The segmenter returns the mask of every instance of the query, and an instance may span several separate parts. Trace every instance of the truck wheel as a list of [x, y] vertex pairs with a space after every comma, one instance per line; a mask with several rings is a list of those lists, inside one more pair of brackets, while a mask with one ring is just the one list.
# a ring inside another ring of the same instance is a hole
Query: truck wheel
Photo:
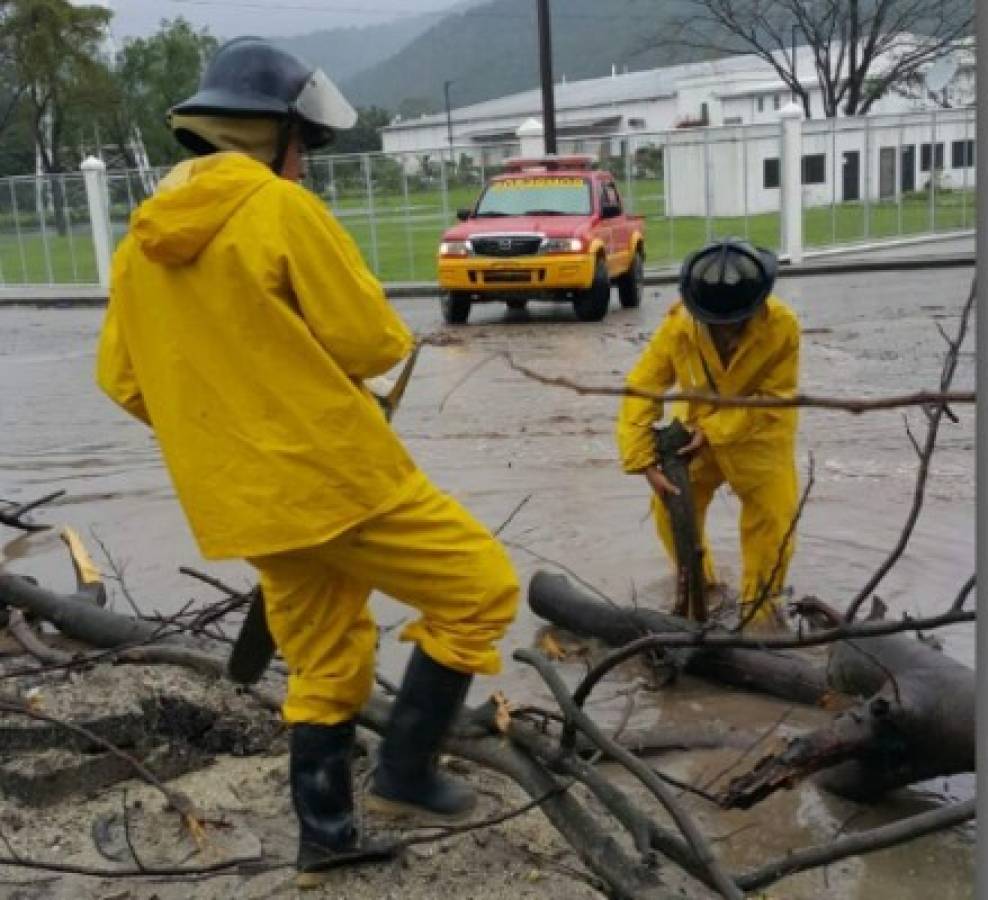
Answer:
[[620, 277], [617, 282], [620, 303], [623, 308], [638, 308], [641, 304], [644, 282], [644, 265], [641, 250], [636, 250], [633, 261], [627, 272]]
[[580, 321], [589, 322], [601, 321], [605, 316], [609, 307], [611, 287], [606, 262], [602, 257], [597, 260], [592, 285], [587, 289], [579, 292], [573, 302], [575, 314]]
[[442, 298], [441, 304], [444, 321], [448, 324], [455, 325], [466, 324], [471, 308], [471, 301], [469, 295], [452, 292]]
[[511, 310], [518, 311], [527, 309], [528, 299], [511, 299], [506, 301], [507, 308]]

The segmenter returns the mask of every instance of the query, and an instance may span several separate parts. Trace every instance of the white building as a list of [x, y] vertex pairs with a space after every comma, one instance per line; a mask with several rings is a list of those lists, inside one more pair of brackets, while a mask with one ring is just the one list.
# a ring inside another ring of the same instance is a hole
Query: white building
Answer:
[[[588, 152], [631, 159], [644, 147], [662, 147], [666, 215], [736, 216], [779, 209], [780, 111], [793, 97], [772, 67], [756, 56], [739, 56], [555, 85], [557, 132], [561, 152]], [[974, 186], [974, 134], [975, 60], [973, 42], [957, 48], [947, 69], [948, 82], [933, 101], [922, 77], [879, 98], [866, 117], [823, 119], [822, 91], [816, 80], [811, 47], [797, 47], [797, 70], [810, 99], [812, 119], [804, 123], [804, 204], [809, 205], [891, 197], [923, 189], [934, 176], [938, 187], [968, 188]], [[454, 154], [467, 154], [478, 163], [489, 166], [519, 152], [518, 129], [527, 120], [541, 116], [541, 91], [532, 90], [450, 111]], [[393, 123], [382, 130], [384, 152], [402, 157], [408, 170], [416, 170], [423, 155], [438, 157], [450, 152], [447, 115], [437, 114]], [[944, 99], [954, 109], [943, 109]]]

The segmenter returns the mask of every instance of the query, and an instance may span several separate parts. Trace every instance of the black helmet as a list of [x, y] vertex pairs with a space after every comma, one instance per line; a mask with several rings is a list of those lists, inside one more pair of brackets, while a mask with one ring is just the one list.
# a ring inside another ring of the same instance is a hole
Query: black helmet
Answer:
[[[170, 113], [185, 116], [204, 116], [258, 118], [272, 118], [298, 122], [302, 128], [302, 140], [308, 148], [323, 146], [331, 139], [333, 129], [349, 129], [356, 123], [357, 113], [325, 74], [294, 55], [259, 37], [240, 37], [222, 45], [210, 60], [203, 73], [197, 93], [174, 107]], [[191, 131], [180, 127], [175, 130], [176, 138], [195, 153], [209, 152], [211, 148], [203, 147], [203, 139]]]
[[768, 297], [774, 284], [778, 268], [777, 259], [772, 252], [738, 239], [728, 239], [713, 242], [686, 258], [682, 266], [680, 276], [680, 289], [682, 298], [688, 310], [697, 320], [709, 324], [727, 324], [739, 322], [751, 317]]

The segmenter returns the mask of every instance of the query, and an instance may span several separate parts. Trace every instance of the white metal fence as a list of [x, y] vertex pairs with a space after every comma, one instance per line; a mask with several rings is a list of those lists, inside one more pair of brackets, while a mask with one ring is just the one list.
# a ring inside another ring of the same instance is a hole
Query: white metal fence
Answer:
[[[787, 157], [783, 124], [684, 129], [654, 134], [618, 134], [560, 141], [560, 153], [589, 152], [617, 177], [627, 208], [645, 217], [649, 265], [672, 264], [703, 242], [717, 236], [742, 235], [780, 252], [791, 252], [972, 230], [975, 222], [975, 114], [973, 109], [883, 117], [796, 122]], [[498, 145], [466, 145], [409, 153], [320, 156], [309, 159], [307, 181], [355, 238], [372, 268], [384, 282], [435, 280], [435, 252], [441, 232], [455, 221], [456, 209], [473, 205], [487, 177], [500, 171], [505, 159], [520, 152], [517, 142]], [[99, 257], [126, 232], [130, 215], [164, 172], [113, 171], [89, 173], [103, 201], [90, 204], [83, 173], [0, 179], [0, 286], [45, 285], [99, 285], [106, 277]], [[107, 225], [93, 224], [101, 208], [106, 211]], [[793, 208], [786, 209], [787, 184]]]

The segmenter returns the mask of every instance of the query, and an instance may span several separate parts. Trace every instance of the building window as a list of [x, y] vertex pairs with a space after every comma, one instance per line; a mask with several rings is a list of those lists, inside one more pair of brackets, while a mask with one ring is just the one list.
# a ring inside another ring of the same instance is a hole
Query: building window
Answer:
[[802, 182], [804, 185], [815, 184], [822, 184], [826, 183], [826, 154], [818, 154], [804, 155], [802, 159]]
[[777, 94], [773, 99], [774, 110], [779, 111], [782, 105], [782, 96]]
[[966, 168], [974, 166], [974, 139], [967, 139], [969, 140], [952, 141], [952, 168]]
[[923, 172], [929, 172], [931, 168], [931, 156], [933, 160], [933, 167], [938, 170], [944, 169], [944, 145], [942, 142], [935, 145], [935, 151], [931, 151], [932, 144], [928, 143], [921, 144], [920, 163], [920, 170]]
[[733, 117], [726, 117], [723, 122], [724, 126], [738, 125], [742, 124], [742, 116], [735, 116]]
[[705, 125], [709, 124], [709, 108], [707, 103], [704, 101], [701, 105], [701, 116], [702, 124]]
[[634, 128], [645, 128], [645, 120], [642, 118], [629, 118], [628, 123], [629, 127]]
[[765, 104], [765, 98], [762, 96], [757, 96], [757, 112], [764, 112]]
[[764, 160], [763, 167], [763, 185], [765, 189], [780, 188], [780, 160], [777, 158], [769, 158]]

